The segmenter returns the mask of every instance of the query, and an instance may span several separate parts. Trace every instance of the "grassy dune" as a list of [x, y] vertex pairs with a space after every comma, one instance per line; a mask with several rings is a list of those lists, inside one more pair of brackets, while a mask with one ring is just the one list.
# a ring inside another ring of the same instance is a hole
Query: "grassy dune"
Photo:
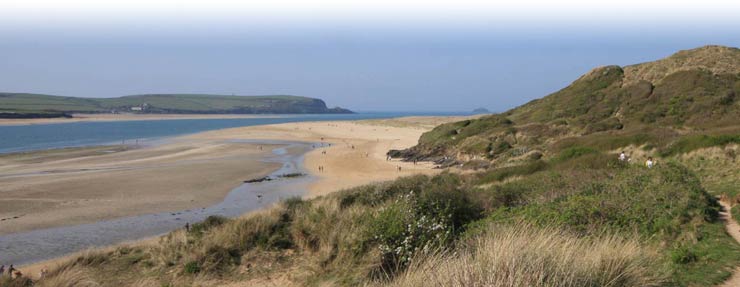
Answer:
[[678, 162], [666, 162], [653, 169], [617, 162], [616, 155], [597, 152], [566, 154], [537, 164], [540, 168], [526, 169], [509, 178], [490, 177], [498, 170], [462, 175], [447, 173], [432, 177], [414, 176], [386, 183], [355, 188], [311, 200], [290, 199], [271, 209], [236, 219], [214, 217], [193, 226], [190, 231], [181, 230], [170, 233], [154, 244], [116, 247], [110, 250], [90, 252], [60, 266], [45, 280], [70, 280], [93, 281], [103, 286], [137, 285], [142, 286], [216, 286], [237, 282], [252, 284], [271, 282], [279, 285], [338, 286], [354, 285], [431, 286], [689, 286], [714, 284], [723, 281], [740, 261], [740, 246], [725, 234], [717, 216], [718, 206], [693, 173]]

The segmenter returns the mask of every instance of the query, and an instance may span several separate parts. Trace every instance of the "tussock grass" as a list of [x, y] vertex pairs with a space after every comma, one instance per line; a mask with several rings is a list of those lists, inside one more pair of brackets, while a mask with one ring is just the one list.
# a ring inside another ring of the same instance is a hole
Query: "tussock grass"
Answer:
[[428, 256], [421, 256], [410, 268], [387, 285], [408, 287], [415, 286], [488, 286], [492, 287], [501, 286], [556, 286], [561, 287], [574, 286], [660, 286], [666, 282], [664, 275], [656, 274], [653, 265], [657, 263], [654, 254], [642, 247], [640, 243], [633, 240], [626, 240], [616, 236], [602, 236], [590, 238], [579, 237], [554, 228], [539, 228], [527, 223], [515, 226], [495, 226], [485, 233], [478, 236], [467, 246], [454, 253], [450, 252], [443, 252]]
[[96, 287], [100, 286], [86, 270], [79, 268], [71, 268], [61, 268], [53, 270], [46, 278], [39, 280], [35, 286], [44, 287]]

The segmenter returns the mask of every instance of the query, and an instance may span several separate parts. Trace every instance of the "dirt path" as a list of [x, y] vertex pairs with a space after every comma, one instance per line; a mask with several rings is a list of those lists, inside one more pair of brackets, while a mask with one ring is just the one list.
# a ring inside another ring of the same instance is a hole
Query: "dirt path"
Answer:
[[[732, 217], [730, 212], [731, 206], [727, 203], [720, 201], [724, 211], [720, 212], [721, 219], [725, 221], [725, 225], [728, 233], [737, 241], [740, 243], [740, 226]], [[730, 278], [722, 284], [717, 286], [724, 287], [735, 287], [740, 286], [740, 267], [738, 267]]]

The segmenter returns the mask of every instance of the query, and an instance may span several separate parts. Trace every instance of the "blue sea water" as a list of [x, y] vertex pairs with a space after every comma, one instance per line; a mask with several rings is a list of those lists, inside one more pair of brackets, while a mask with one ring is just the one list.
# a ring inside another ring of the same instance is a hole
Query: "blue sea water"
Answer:
[[137, 140], [149, 140], [213, 130], [228, 128], [293, 122], [374, 119], [408, 116], [422, 116], [463, 115], [459, 113], [387, 112], [365, 112], [367, 113], [343, 114], [280, 115], [272, 117], [256, 118], [221, 119], [195, 119], [161, 120], [115, 121], [103, 122], [85, 122], [6, 126], [0, 126], [0, 153], [6, 153], [57, 148], [127, 143], [132, 143]]

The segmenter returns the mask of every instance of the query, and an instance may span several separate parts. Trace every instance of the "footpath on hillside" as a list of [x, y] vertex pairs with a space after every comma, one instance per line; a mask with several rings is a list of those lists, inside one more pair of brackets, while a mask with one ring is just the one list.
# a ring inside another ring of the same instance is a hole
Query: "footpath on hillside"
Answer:
[[[732, 218], [731, 213], [731, 206], [727, 202], [719, 201], [723, 209], [720, 213], [720, 219], [724, 220], [727, 231], [739, 244], [740, 242], [740, 225]], [[719, 286], [724, 287], [735, 287], [740, 286], [740, 267], [737, 267], [733, 274], [729, 279]]]

